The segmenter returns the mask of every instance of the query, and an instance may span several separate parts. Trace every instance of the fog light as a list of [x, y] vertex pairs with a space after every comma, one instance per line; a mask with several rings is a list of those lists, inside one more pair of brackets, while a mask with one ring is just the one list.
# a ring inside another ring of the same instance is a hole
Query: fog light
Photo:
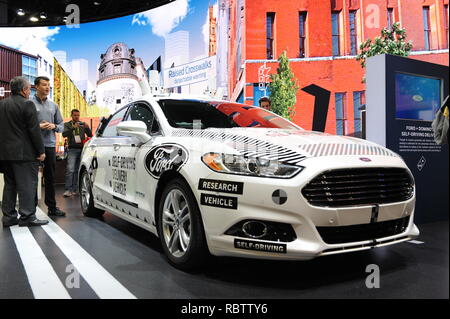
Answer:
[[297, 237], [292, 225], [284, 223], [280, 223], [276, 222], [259, 220], [244, 220], [235, 224], [228, 229], [225, 234], [237, 237], [257, 239], [270, 241], [283, 242], [290, 242], [294, 241]]
[[263, 222], [257, 221], [248, 221], [244, 223], [242, 227], [242, 231], [248, 236], [256, 239], [261, 238], [267, 235], [267, 226]]

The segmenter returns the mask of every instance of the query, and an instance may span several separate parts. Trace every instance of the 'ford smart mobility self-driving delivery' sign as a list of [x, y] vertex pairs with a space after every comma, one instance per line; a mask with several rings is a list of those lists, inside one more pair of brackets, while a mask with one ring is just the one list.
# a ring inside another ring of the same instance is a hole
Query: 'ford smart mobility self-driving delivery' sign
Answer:
[[212, 56], [197, 61], [170, 68], [164, 70], [164, 87], [169, 88], [187, 85], [199, 82], [206, 81], [212, 77], [215, 77], [216, 71], [216, 56]]

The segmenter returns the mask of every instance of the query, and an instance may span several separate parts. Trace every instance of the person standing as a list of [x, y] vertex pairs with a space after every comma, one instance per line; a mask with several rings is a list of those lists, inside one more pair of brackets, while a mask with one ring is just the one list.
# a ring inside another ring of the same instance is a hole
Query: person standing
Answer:
[[[3, 216], [2, 221], [3, 227], [8, 227], [19, 224], [19, 226], [39, 226], [48, 224], [48, 220], [40, 220], [36, 218], [36, 207], [35, 196], [38, 184], [38, 177], [39, 161], [44, 161], [46, 155], [35, 107], [32, 102], [28, 100], [32, 86], [25, 77], [14, 77], [10, 83], [12, 96], [0, 101], [0, 160], [5, 182], [2, 201]], [[16, 204], [17, 194], [19, 199], [19, 211], [16, 210]]]
[[59, 132], [62, 133], [64, 129], [64, 123], [58, 106], [47, 98], [50, 92], [50, 81], [48, 77], [40, 76], [35, 79], [36, 94], [31, 99], [34, 103], [38, 114], [38, 118], [40, 125], [41, 133], [45, 148], [45, 152], [44, 171], [43, 171], [45, 187], [45, 203], [48, 208], [48, 216], [65, 216], [65, 212], [61, 211], [56, 205], [55, 192], [55, 177], [56, 155], [56, 137], [55, 132]]
[[80, 164], [82, 148], [83, 148], [83, 142], [87, 137], [92, 138], [92, 133], [89, 127], [85, 123], [80, 121], [80, 111], [74, 108], [71, 112], [71, 116], [72, 120], [64, 124], [63, 137], [67, 138], [68, 151], [67, 154], [67, 160], [64, 197], [69, 197], [78, 194], [78, 172]]

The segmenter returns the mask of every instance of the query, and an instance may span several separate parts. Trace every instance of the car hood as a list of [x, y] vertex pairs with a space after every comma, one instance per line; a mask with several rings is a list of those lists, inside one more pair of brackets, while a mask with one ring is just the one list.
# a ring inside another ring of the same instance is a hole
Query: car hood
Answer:
[[178, 137], [190, 137], [208, 140], [205, 143], [209, 141], [219, 142], [235, 149], [245, 156], [263, 156], [271, 158], [278, 158], [284, 161], [294, 164], [307, 158], [322, 156], [372, 155], [391, 156], [397, 157], [397, 154], [377, 144], [361, 139], [344, 136], [339, 136], [318, 132], [302, 130], [291, 130], [267, 128], [234, 128], [230, 129], [215, 129], [193, 130], [179, 129], [173, 131], [172, 135]]

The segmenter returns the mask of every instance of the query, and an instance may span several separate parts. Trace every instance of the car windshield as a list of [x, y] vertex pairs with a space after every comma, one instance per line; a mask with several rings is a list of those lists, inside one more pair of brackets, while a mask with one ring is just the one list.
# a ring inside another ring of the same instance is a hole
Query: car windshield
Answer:
[[219, 102], [207, 102], [191, 100], [174, 100], [167, 99], [158, 101], [170, 125], [176, 128], [185, 128], [189, 129], [198, 128], [202, 129], [211, 128], [255, 127], [266, 128], [299, 129], [299, 128], [283, 118], [258, 107], [235, 103]]

